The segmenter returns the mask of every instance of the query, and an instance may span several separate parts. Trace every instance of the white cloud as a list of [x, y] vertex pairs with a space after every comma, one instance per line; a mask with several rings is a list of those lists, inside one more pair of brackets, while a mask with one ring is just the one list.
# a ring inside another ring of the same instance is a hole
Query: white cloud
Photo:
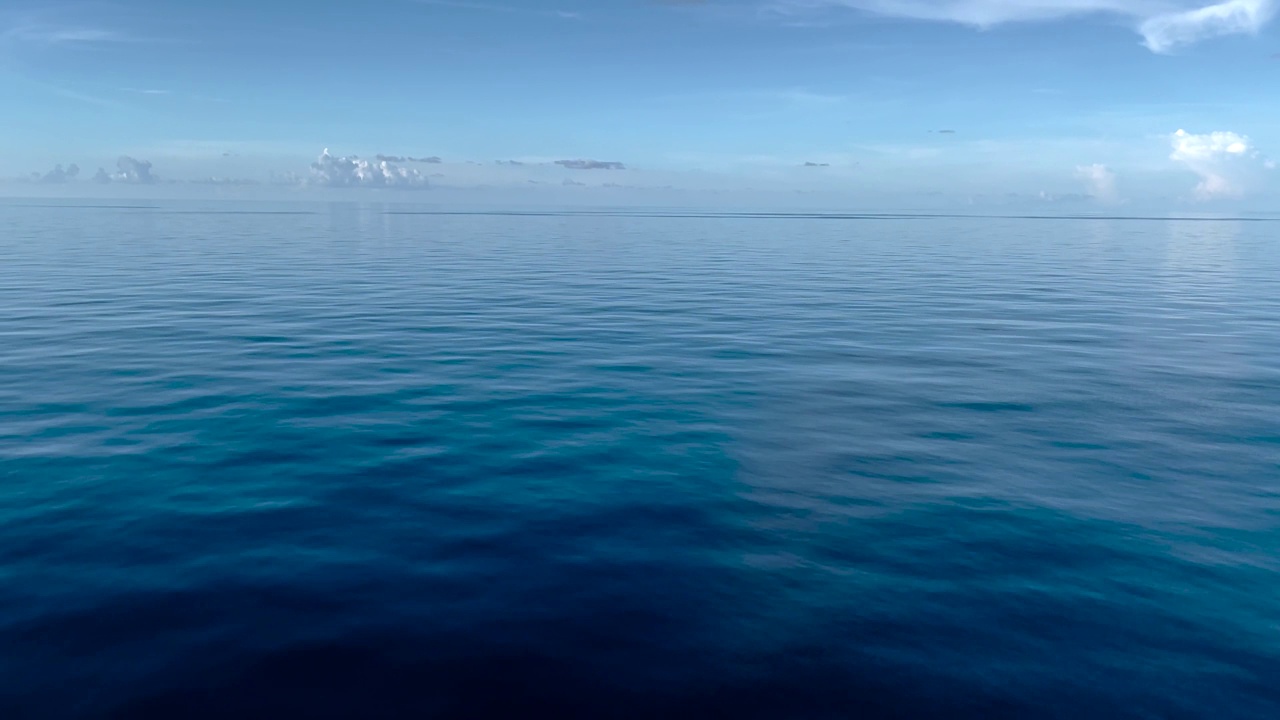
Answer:
[[1188, 10], [1171, 12], [1151, 17], [1138, 26], [1148, 48], [1154, 52], [1166, 52], [1179, 46], [1191, 44], [1210, 37], [1237, 34], [1254, 34], [1275, 16], [1277, 8], [1276, 0], [1229, 0], [1219, 4]]
[[1116, 176], [1105, 164], [1094, 164], [1076, 167], [1076, 177], [1085, 183], [1092, 197], [1102, 202], [1111, 203], [1118, 201], [1118, 195], [1116, 185]]
[[417, 170], [400, 167], [386, 160], [377, 160], [372, 162], [356, 157], [332, 157], [327, 148], [316, 161], [311, 164], [310, 179], [311, 184], [332, 187], [350, 187], [354, 186], [375, 187], [422, 187], [427, 185], [427, 179]]
[[1279, 0], [1228, 0], [1215, 4], [1206, 4], [1204, 0], [777, 0], [774, 10], [789, 15], [836, 6], [849, 8], [881, 15], [919, 20], [956, 23], [983, 28], [1014, 22], [1046, 21], [1089, 15], [1108, 15], [1121, 17], [1133, 24], [1150, 50], [1161, 53], [1209, 38], [1226, 35], [1255, 33], [1275, 17]]
[[1173, 149], [1170, 159], [1185, 166], [1200, 177], [1200, 181], [1193, 191], [1197, 199], [1203, 200], [1240, 195], [1244, 192], [1246, 183], [1259, 167], [1270, 169], [1275, 165], [1262, 156], [1247, 137], [1233, 132], [1220, 131], [1203, 134], [1193, 134], [1180, 129], [1169, 137]]

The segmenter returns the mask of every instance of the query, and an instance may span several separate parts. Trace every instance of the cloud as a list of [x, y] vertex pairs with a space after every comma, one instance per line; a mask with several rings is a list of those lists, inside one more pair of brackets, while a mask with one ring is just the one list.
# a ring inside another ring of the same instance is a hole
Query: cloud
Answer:
[[523, 166], [527, 164], [521, 161], [515, 160], [499, 160], [494, 163], [498, 165], [517, 166]]
[[1115, 175], [1105, 164], [1094, 164], [1076, 167], [1076, 177], [1085, 183], [1092, 197], [1102, 202], [1111, 203], [1118, 201]]
[[576, 20], [581, 19], [581, 13], [562, 10], [546, 11], [517, 4], [503, 4], [484, 2], [473, 0], [416, 0], [419, 4], [431, 6], [497, 13], [538, 15], [569, 20]]
[[114, 178], [118, 182], [133, 184], [154, 184], [158, 179], [151, 174], [152, 165], [151, 161], [140, 160], [127, 156], [123, 156], [118, 159], [117, 164], [118, 171]]
[[408, 162], [413, 163], [441, 164], [443, 160], [437, 156], [424, 157], [404, 156], [392, 156], [379, 154], [375, 157], [379, 162], [402, 163]]
[[565, 178], [562, 184], [567, 187], [584, 187], [586, 184], [576, 181], [569, 178]]
[[1193, 134], [1181, 129], [1171, 135], [1170, 139], [1173, 150], [1169, 158], [1185, 166], [1201, 178], [1193, 192], [1197, 200], [1208, 200], [1223, 197], [1238, 196], [1244, 192], [1246, 183], [1257, 168], [1271, 169], [1275, 165], [1255, 148], [1248, 137], [1230, 131], [1218, 131], [1205, 134]]
[[1206, 38], [1237, 34], [1255, 34], [1274, 17], [1277, 7], [1277, 0], [1229, 0], [1218, 4], [1195, 9], [1158, 15], [1145, 20], [1139, 27], [1148, 48], [1154, 52], [1167, 52], [1179, 46], [1194, 43]]
[[237, 187], [256, 186], [262, 184], [258, 181], [253, 179], [243, 178], [227, 178], [214, 176], [191, 181], [194, 184], [227, 187]]
[[830, 167], [830, 163], [820, 163], [809, 161], [805, 161], [802, 166], [808, 168], [821, 168]]
[[306, 184], [306, 178], [292, 171], [287, 171], [281, 172], [271, 171], [268, 180], [268, 184], [276, 186], [300, 186]]
[[310, 167], [310, 184], [329, 187], [426, 187], [427, 179], [414, 169], [402, 168], [387, 160], [377, 160], [373, 162], [355, 157], [332, 157], [327, 148]]
[[554, 164], [559, 165], [568, 169], [589, 170], [626, 170], [625, 165], [621, 162], [604, 161], [581, 159], [575, 160], [557, 160]]
[[1241, 34], [1255, 34], [1275, 17], [1279, 0], [1228, 0], [1215, 4], [1205, 4], [1205, 0], [778, 0], [772, 9], [787, 17], [832, 7], [843, 7], [880, 15], [916, 20], [955, 23], [986, 29], [1004, 23], [1046, 21], [1091, 15], [1108, 15], [1122, 17], [1133, 25], [1151, 51], [1163, 53], [1213, 37]]
[[94, 183], [105, 184], [114, 183], [147, 185], [156, 184], [160, 180], [151, 173], [152, 165], [150, 161], [136, 159], [129, 156], [121, 156], [117, 162], [117, 172], [109, 173], [103, 168], [99, 168], [93, 179]]
[[43, 175], [35, 174], [36, 181], [43, 184], [62, 184], [73, 181], [79, 176], [80, 168], [74, 163], [65, 168], [60, 164], [53, 169]]
[[62, 26], [47, 24], [28, 24], [12, 27], [0, 33], [0, 40], [18, 41], [51, 45], [130, 42], [131, 38], [115, 31], [107, 29], [78, 26]]
[[436, 156], [426, 157], [398, 156], [378, 154], [375, 159], [380, 162], [395, 163], [418, 163], [439, 164], [443, 162], [441, 158]]

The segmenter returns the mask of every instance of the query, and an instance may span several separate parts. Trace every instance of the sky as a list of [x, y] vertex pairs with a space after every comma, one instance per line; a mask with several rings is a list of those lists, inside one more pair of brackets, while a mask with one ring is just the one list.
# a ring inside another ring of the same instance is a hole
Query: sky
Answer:
[[61, 0], [0, 0], [0, 195], [409, 196], [567, 202], [696, 202], [728, 199], [775, 204], [814, 202], [836, 206], [1015, 205], [1095, 210], [1146, 207], [1277, 209], [1280, 196], [1280, 82], [1280, 0], [883, 0], [270, 0], [65, 2]]

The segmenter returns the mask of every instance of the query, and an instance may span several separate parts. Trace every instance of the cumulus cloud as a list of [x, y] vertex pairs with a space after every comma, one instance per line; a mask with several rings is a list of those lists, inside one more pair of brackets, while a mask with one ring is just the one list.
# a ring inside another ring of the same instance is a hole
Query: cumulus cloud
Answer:
[[157, 182], [157, 178], [151, 174], [152, 165], [151, 161], [140, 160], [127, 156], [123, 156], [118, 159], [117, 164], [118, 171], [113, 179], [118, 182], [134, 184], [153, 184]]
[[1280, 0], [1225, 0], [1216, 4], [1202, 0], [779, 0], [774, 8], [787, 15], [837, 6], [888, 16], [920, 20], [957, 23], [983, 28], [1014, 22], [1047, 21], [1087, 15], [1111, 15], [1123, 18], [1133, 25], [1151, 51], [1161, 53], [1209, 38], [1226, 35], [1256, 33], [1275, 16]]
[[42, 175], [36, 174], [35, 178], [37, 182], [45, 184], [61, 184], [73, 181], [79, 176], [80, 168], [74, 163], [64, 168], [61, 164], [57, 165], [54, 169]]
[[561, 160], [555, 161], [555, 164], [569, 169], [590, 170], [626, 170], [625, 165], [621, 162], [603, 161], [583, 159], [577, 159], [575, 160]]
[[332, 187], [422, 187], [427, 185], [427, 179], [416, 170], [400, 167], [387, 160], [368, 161], [354, 156], [348, 157], [333, 157], [326, 148], [319, 158], [310, 166], [310, 184]]
[[1275, 163], [1263, 157], [1247, 137], [1230, 131], [1219, 131], [1203, 134], [1193, 134], [1181, 129], [1170, 136], [1172, 151], [1170, 159], [1183, 165], [1199, 176], [1200, 180], [1194, 190], [1194, 196], [1201, 200], [1241, 195], [1250, 176], [1260, 167], [1270, 170]]
[[128, 184], [155, 184], [160, 181], [152, 172], [152, 162], [144, 160], [139, 160], [129, 156], [121, 156], [117, 162], [117, 171], [111, 174], [105, 168], [99, 168], [92, 181], [101, 184], [117, 183]]
[[1091, 196], [1100, 201], [1109, 203], [1114, 202], [1118, 199], [1115, 175], [1105, 164], [1094, 164], [1076, 167], [1076, 177], [1085, 183]]

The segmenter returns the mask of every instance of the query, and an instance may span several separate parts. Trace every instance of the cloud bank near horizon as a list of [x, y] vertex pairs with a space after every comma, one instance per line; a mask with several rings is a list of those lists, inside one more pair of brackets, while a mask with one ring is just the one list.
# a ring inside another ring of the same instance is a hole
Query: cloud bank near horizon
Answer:
[[[683, 189], [691, 191], [847, 194], [852, 199], [868, 194], [924, 192], [927, 176], [915, 184], [886, 189], [870, 179], [874, 172], [855, 176], [817, 172], [834, 165], [826, 161], [768, 156], [764, 165], [716, 170], [643, 170], [627, 173], [633, 182], [594, 182], [594, 177], [611, 178], [616, 173], [590, 171], [628, 169], [622, 162], [585, 159], [431, 163], [444, 171], [428, 173], [392, 162], [413, 156], [377, 154], [373, 160], [354, 155], [336, 155], [326, 150], [310, 165], [253, 168], [238, 161], [231, 165], [193, 163], [188, 158], [161, 156], [173, 177], [158, 178], [150, 161], [126, 155], [120, 157], [113, 172], [100, 168], [94, 176], [84, 175], [77, 164], [59, 165], [48, 171], [11, 176], [10, 182], [32, 185], [84, 185], [85, 180], [103, 185], [177, 185], [231, 187], [418, 189], [432, 187], [497, 191], [521, 185], [557, 185], [568, 188]], [[1150, 137], [1140, 155], [1126, 157], [1096, 151], [1089, 160], [1110, 160], [1114, 162], [1063, 163], [1030, 168], [1006, 187], [1027, 187], [1028, 182], [1045, 189], [1036, 198], [1088, 200], [1103, 205], [1141, 203], [1162, 198], [1170, 202], [1199, 202], [1263, 197], [1277, 186], [1268, 181], [1268, 171], [1276, 168], [1247, 135], [1225, 130], [1198, 134], [1181, 130]], [[977, 151], [959, 146], [945, 151], [971, 154], [906, 155], [915, 163], [954, 163]], [[871, 168], [902, 162], [895, 154], [875, 156], [875, 148], [866, 150]], [[1004, 190], [998, 176], [990, 176], [979, 191], [995, 197]], [[1130, 197], [1120, 198], [1117, 176], [1128, 173]], [[1190, 171], [1198, 180], [1180, 186], [1179, 171]], [[1164, 171], [1144, 169], [1142, 164], [1161, 160], [1166, 163]], [[992, 141], [974, 141], [983, 153]], [[1128, 146], [1110, 151], [1126, 152]]]

